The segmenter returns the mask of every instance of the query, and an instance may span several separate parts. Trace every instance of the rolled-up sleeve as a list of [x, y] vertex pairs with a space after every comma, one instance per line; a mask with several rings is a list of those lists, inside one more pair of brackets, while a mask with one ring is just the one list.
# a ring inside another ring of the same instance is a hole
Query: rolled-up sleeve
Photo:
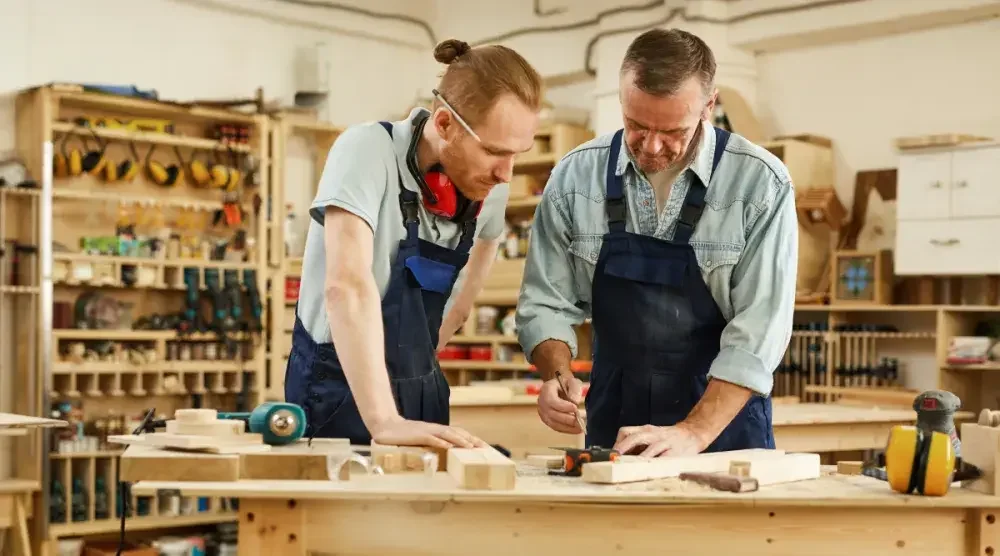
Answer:
[[760, 395], [771, 393], [774, 381], [773, 374], [785, 353], [791, 336], [796, 290], [798, 247], [798, 227], [793, 186], [787, 181], [778, 183], [775, 177], [769, 186], [776, 189], [775, 199], [758, 217], [751, 228], [744, 253], [734, 269], [732, 277], [731, 294], [734, 316], [722, 332], [720, 351], [709, 370], [709, 376], [746, 387]]
[[571, 237], [567, 200], [560, 182], [566, 174], [564, 163], [555, 167], [548, 181], [541, 200], [535, 212], [515, 319], [519, 342], [529, 362], [533, 350], [541, 343], [550, 339], [562, 341], [568, 345], [574, 358], [577, 354], [577, 337], [573, 327], [582, 323], [586, 316], [584, 310], [577, 306], [578, 296], [575, 288], [574, 269], [569, 248]]

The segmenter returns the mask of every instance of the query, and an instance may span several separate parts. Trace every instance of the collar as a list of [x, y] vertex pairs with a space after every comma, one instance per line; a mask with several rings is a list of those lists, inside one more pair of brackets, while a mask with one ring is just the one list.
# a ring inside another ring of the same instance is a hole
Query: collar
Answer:
[[407, 116], [404, 120], [393, 122], [393, 146], [399, 174], [402, 178], [406, 188], [421, 194], [419, 185], [407, 169], [407, 154], [414, 130], [414, 121], [419, 113], [429, 113], [429, 111], [420, 107], [415, 107]]
[[[715, 135], [713, 127], [706, 121], [701, 121], [702, 136], [697, 147], [698, 151], [691, 163], [685, 169], [693, 172], [707, 188], [711, 178], [713, 158], [715, 145]], [[622, 176], [630, 167], [633, 172], [640, 174], [628, 149], [623, 141], [616, 168], [616, 175]]]

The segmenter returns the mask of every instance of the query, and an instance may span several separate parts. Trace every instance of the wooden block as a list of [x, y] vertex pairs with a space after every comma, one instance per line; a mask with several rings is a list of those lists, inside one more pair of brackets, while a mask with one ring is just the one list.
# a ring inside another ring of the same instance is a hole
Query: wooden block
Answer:
[[863, 462], [859, 461], [839, 461], [837, 464], [837, 473], [847, 475], [858, 475], [862, 473]]
[[437, 471], [445, 471], [447, 464], [447, 450], [429, 447], [415, 446], [404, 446], [384, 445], [373, 442], [371, 444], [371, 459], [374, 464], [382, 466], [381, 461], [385, 454], [400, 454], [401, 462], [400, 471], [404, 468], [414, 471], [423, 470], [423, 462], [422, 458], [424, 454], [429, 452], [437, 455]]
[[154, 481], [230, 482], [240, 480], [240, 454], [219, 454], [173, 451], [138, 445], [133, 445], [128, 447], [119, 460], [119, 469], [120, 479], [125, 482]]
[[211, 423], [217, 420], [218, 416], [217, 410], [211, 409], [180, 409], [175, 411], [175, 420], [184, 423], [200, 424]]
[[213, 436], [224, 436], [241, 435], [245, 433], [245, 422], [238, 420], [222, 420], [218, 419], [212, 422], [197, 423], [172, 420], [166, 422], [166, 432], [171, 434], [190, 435]]
[[760, 486], [820, 478], [820, 455], [816, 453], [793, 453], [774, 458], [764, 458], [751, 461], [732, 461], [729, 465], [745, 468], [746, 477], [755, 479]]
[[982, 476], [978, 479], [968, 482], [964, 486], [978, 492], [994, 495], [1000, 494], [1000, 473], [997, 473], [998, 467], [997, 463], [1000, 458], [1000, 428], [989, 426], [983, 426], [976, 423], [962, 423], [960, 430], [962, 457], [963, 462], [974, 466], [982, 471]]
[[448, 450], [447, 472], [456, 482], [460, 488], [479, 490], [510, 490], [515, 487], [516, 471], [516, 466], [514, 462], [490, 446], [481, 448], [453, 448]]
[[669, 456], [658, 458], [622, 457], [616, 462], [600, 462], [584, 464], [582, 470], [582, 480], [589, 483], [612, 484], [633, 482], [672, 477], [677, 477], [683, 472], [704, 472], [708, 473], [729, 472], [730, 461], [752, 461], [783, 456], [786, 453], [782, 450], [756, 449], [723, 452], [705, 453], [689, 456]]

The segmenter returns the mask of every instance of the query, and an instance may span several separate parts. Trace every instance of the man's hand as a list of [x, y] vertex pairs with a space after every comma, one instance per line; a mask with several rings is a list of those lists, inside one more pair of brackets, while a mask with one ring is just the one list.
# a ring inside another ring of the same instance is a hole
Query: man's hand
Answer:
[[582, 395], [583, 383], [577, 377], [567, 376], [562, 380], [569, 398], [567, 399], [563, 394], [558, 382], [561, 378], [557, 377], [544, 382], [538, 397], [538, 414], [543, 422], [555, 431], [570, 434], [578, 434], [583, 432], [577, 419], [579, 405], [582, 401]]
[[462, 448], [471, 448], [488, 446], [485, 442], [462, 428], [421, 421], [407, 420], [400, 417], [394, 417], [378, 424], [371, 431], [373, 441], [380, 444], [391, 445], [426, 446], [444, 449], [453, 447]]
[[613, 448], [623, 455], [643, 450], [638, 454], [643, 457], [673, 456], [698, 454], [710, 445], [690, 427], [682, 422], [674, 426], [659, 426], [649, 425], [625, 427], [621, 428]]

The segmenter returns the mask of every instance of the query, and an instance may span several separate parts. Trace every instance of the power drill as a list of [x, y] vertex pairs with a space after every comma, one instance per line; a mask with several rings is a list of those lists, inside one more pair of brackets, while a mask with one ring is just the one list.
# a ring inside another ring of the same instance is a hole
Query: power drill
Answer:
[[961, 402], [957, 395], [950, 392], [941, 390], [928, 390], [914, 398], [913, 407], [917, 414], [916, 426], [924, 431], [925, 436], [929, 436], [932, 431], [938, 431], [949, 436], [957, 459], [961, 457], [961, 443], [954, 422], [954, 415], [961, 406]]

